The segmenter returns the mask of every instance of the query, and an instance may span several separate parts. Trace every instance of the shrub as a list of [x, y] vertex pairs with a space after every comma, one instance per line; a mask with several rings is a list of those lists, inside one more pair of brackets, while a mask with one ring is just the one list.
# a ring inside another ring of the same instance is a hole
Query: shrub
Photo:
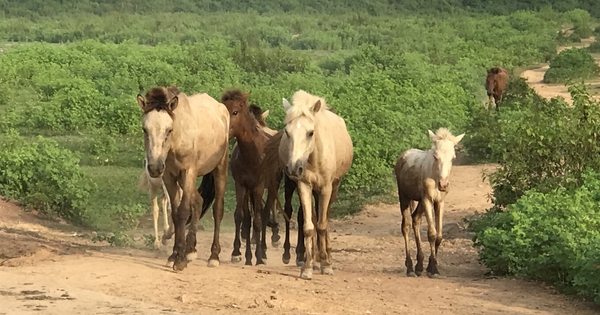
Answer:
[[90, 193], [95, 187], [84, 176], [78, 164], [79, 158], [68, 150], [59, 148], [55, 141], [41, 137], [32, 142], [26, 140], [10, 131], [0, 142], [0, 194], [10, 199], [19, 199], [26, 207], [35, 208], [43, 214], [57, 215], [69, 219], [82, 220], [83, 210], [87, 203]]
[[587, 79], [597, 75], [600, 73], [600, 69], [593, 58], [587, 50], [583, 49], [571, 48], [573, 49], [562, 50], [550, 63], [550, 67], [544, 76], [544, 82], [549, 83], [557, 83], [575, 79]]
[[600, 304], [600, 215], [600, 173], [583, 173], [583, 186], [573, 189], [560, 188], [544, 193], [533, 190], [528, 192], [503, 212], [488, 212], [476, 223], [470, 226], [471, 230], [475, 231], [474, 246], [478, 248], [480, 260], [496, 275], [513, 275], [529, 279], [545, 281], [556, 286], [564, 291], [575, 293], [593, 299]]
[[587, 47], [587, 50], [591, 53], [600, 53], [600, 42], [596, 41], [595, 41], [591, 43], [590, 46]]

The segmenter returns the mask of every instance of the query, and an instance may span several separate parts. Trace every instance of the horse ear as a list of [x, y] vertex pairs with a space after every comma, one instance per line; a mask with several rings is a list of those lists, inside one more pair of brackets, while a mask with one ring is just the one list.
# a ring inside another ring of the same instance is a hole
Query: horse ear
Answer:
[[492, 68], [491, 71], [492, 74], [498, 74], [499, 72], [499, 68], [495, 67], [496, 68]]
[[437, 139], [437, 135], [430, 130], [428, 130], [428, 132], [429, 136], [432, 141], [436, 141]]
[[292, 106], [287, 99], [283, 98], [282, 100], [284, 108], [285, 111], [287, 112]]
[[313, 105], [312, 110], [313, 113], [317, 113], [321, 108], [322, 105], [321, 100], [317, 100], [317, 102]]
[[269, 110], [265, 110], [267, 111], [264, 111], [261, 115], [264, 121], [268, 116], [269, 114]]
[[453, 142], [454, 142], [455, 145], [459, 143], [465, 135], [465, 133], [464, 132], [463, 134], [456, 136]]
[[169, 109], [172, 113], [178, 105], [178, 96], [175, 96], [169, 101], [168, 106]]
[[145, 108], [146, 104], [145, 99], [142, 95], [138, 94], [137, 97], [137, 102], [139, 106], [142, 110]]
[[246, 102], [250, 96], [251, 92], [250, 91], [247, 93], [242, 95], [242, 98], [243, 102]]

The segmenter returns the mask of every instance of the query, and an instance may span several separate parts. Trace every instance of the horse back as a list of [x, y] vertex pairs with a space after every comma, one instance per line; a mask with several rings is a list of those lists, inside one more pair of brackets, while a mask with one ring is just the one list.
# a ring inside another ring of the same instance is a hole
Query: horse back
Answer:
[[348, 172], [351, 166], [353, 158], [353, 143], [344, 120], [339, 116], [328, 110], [323, 111], [326, 122], [320, 124], [320, 127], [323, 127], [321, 133], [326, 135], [323, 140], [323, 147], [327, 149], [333, 148], [334, 152], [325, 152], [323, 153], [329, 156], [335, 156], [334, 167], [334, 178], [340, 178]]
[[396, 162], [394, 169], [398, 187], [399, 197], [409, 198], [408, 199], [420, 201], [426, 191], [425, 186], [425, 181], [428, 176], [427, 172], [424, 172], [427, 168], [422, 167], [427, 163], [426, 158], [427, 151], [412, 148], [405, 151], [400, 155]]

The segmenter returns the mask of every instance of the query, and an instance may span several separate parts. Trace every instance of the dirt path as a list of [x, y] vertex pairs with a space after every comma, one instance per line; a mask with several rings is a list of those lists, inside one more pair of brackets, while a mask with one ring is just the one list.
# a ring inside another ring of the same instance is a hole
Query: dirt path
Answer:
[[[563, 97], [568, 104], [572, 104], [572, 98], [566, 86], [562, 84], [548, 84], [543, 82], [544, 73], [549, 69], [549, 64], [545, 64], [539, 68], [523, 71], [520, 76], [528, 81], [529, 86], [535, 90], [537, 94], [547, 99], [550, 99], [559, 96]], [[569, 46], [561, 46], [557, 47], [557, 53], [559, 53], [563, 50], [572, 48], [573, 47], [582, 48], [587, 47], [597, 39], [593, 36], [582, 40], [581, 44], [577, 44]], [[600, 93], [600, 77], [592, 80], [588, 80], [586, 83], [588, 90], [592, 95]], [[600, 54], [592, 54], [597, 63], [600, 65]], [[595, 95], [596, 98], [600, 100], [600, 95]]]
[[[335, 273], [333, 277], [316, 274], [312, 281], [298, 280], [299, 270], [295, 265], [283, 265], [281, 259], [282, 249], [269, 248], [268, 266], [251, 267], [229, 263], [233, 233], [222, 233], [221, 267], [208, 269], [205, 262], [208, 255], [212, 231], [199, 232], [199, 261], [194, 262], [183, 273], [175, 273], [165, 267], [167, 249], [152, 251], [106, 247], [92, 244], [86, 235], [80, 237], [74, 229], [64, 233], [66, 225], [57, 223], [62, 229], [48, 228], [46, 223], [10, 203], [2, 202], [0, 208], [0, 267], [0, 314], [79, 314], [387, 314], [597, 314], [598, 310], [588, 303], [573, 301], [537, 283], [505, 279], [487, 279], [483, 277], [486, 270], [479, 264], [469, 236], [462, 228], [461, 218], [490, 206], [486, 197], [491, 190], [481, 179], [481, 169], [494, 166], [454, 166], [452, 173], [452, 190], [448, 196], [445, 220], [445, 239], [440, 250], [442, 279], [407, 278], [405, 274], [402, 236], [399, 228], [400, 217], [397, 205], [369, 206], [356, 217], [332, 221]], [[423, 224], [423, 238], [426, 239], [426, 224]]]

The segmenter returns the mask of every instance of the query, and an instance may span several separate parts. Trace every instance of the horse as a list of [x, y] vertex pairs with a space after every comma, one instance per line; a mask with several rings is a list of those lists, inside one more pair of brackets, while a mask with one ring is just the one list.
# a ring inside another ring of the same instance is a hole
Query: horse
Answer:
[[486, 88], [490, 103], [494, 103], [496, 110], [498, 110], [498, 106], [497, 103], [502, 100], [502, 96], [506, 91], [506, 87], [509, 81], [509, 75], [508, 71], [504, 68], [500, 67], [494, 67], [487, 70], [487, 74], [485, 88]]
[[[264, 184], [260, 177], [259, 171], [264, 153], [264, 147], [271, 134], [264, 132], [263, 127], [257, 118], [263, 111], [256, 105], [247, 103], [250, 93], [243, 94], [238, 88], [226, 91], [222, 96], [220, 101], [227, 107], [230, 117], [229, 139], [236, 138], [236, 144], [232, 152], [230, 163], [230, 168], [235, 182], [236, 196], [236, 208], [234, 216], [236, 226], [233, 251], [231, 261], [235, 263], [241, 261], [240, 242], [240, 227], [246, 241], [245, 265], [252, 265], [252, 257], [250, 235], [250, 224], [253, 224], [253, 238], [256, 244], [255, 256], [257, 265], [264, 264], [266, 257], [266, 244], [265, 240], [266, 228], [266, 223], [269, 218], [269, 213], [263, 210], [263, 204]], [[250, 201], [251, 207], [247, 206]]]
[[[442, 227], [445, 197], [449, 191], [449, 176], [455, 156], [455, 147], [466, 134], [455, 136], [446, 128], [440, 128], [434, 133], [428, 129], [429, 136], [432, 142], [431, 150], [425, 151], [413, 148], [405, 151], [398, 158], [394, 168], [397, 183], [399, 200], [402, 217], [402, 233], [405, 241], [407, 277], [421, 276], [423, 269], [423, 261], [424, 257], [421, 245], [420, 228], [422, 215], [425, 214], [428, 226], [428, 239], [431, 249], [427, 271], [428, 276], [434, 278], [440, 277], [437, 265], [437, 253], [442, 240]], [[417, 250], [417, 263], [414, 271], [410, 254], [408, 238], [411, 213], [413, 230], [415, 235]], [[433, 215], [432, 210], [435, 214], [435, 227]]]
[[168, 231], [174, 229], [169, 224], [168, 215], [168, 211], [171, 207], [171, 203], [168, 194], [168, 192], [163, 182], [162, 178], [152, 178], [148, 173], [147, 166], [148, 166], [146, 158], [145, 161], [145, 170], [140, 175], [137, 188], [140, 190], [147, 190], [152, 204], [152, 208], [155, 240], [154, 241], [154, 249], [160, 249], [160, 244], [158, 236], [158, 226], [159, 208], [157, 200], [159, 192], [162, 188], [161, 204], [162, 204], [164, 224], [163, 225], [163, 237], [162, 241], [163, 245], [166, 245], [168, 240], [164, 238]]
[[[331, 246], [328, 234], [328, 221], [332, 202], [336, 199], [341, 181], [352, 165], [354, 151], [353, 144], [344, 120], [339, 116], [329, 110], [323, 98], [310, 94], [303, 90], [297, 90], [292, 97], [292, 104], [284, 98], [282, 100], [286, 115], [284, 122], [285, 127], [270, 139], [265, 150], [265, 158], [263, 159], [262, 176], [268, 179], [268, 195], [272, 197], [282, 174], [278, 171], [282, 168], [285, 175], [296, 184], [302, 207], [303, 221], [303, 231], [305, 250], [305, 261], [301, 267], [300, 279], [312, 279], [313, 259], [317, 259], [321, 264], [320, 269], [322, 274], [333, 275], [331, 260]], [[316, 222], [317, 234], [313, 219], [312, 197], [316, 197]], [[316, 255], [316, 244], [320, 255]], [[318, 245], [315, 240], [318, 236]]]
[[[151, 178], [162, 178], [172, 204], [172, 217], [175, 237], [172, 255], [167, 259], [167, 265], [172, 264], [173, 271], [181, 271], [187, 267], [188, 262], [197, 257], [196, 244], [197, 221], [201, 219], [213, 202], [214, 234], [208, 266], [215, 267], [220, 264], [219, 255], [221, 250], [219, 240], [220, 225], [224, 211], [224, 198], [228, 173], [229, 149], [229, 114], [226, 107], [206, 93], [199, 93], [189, 96], [179, 90], [174, 86], [169, 87], [157, 86], [147, 91], [145, 96], [137, 94], [137, 102], [143, 112], [142, 122], [144, 134], [144, 145], [147, 162], [147, 171]], [[196, 190], [196, 179], [202, 175], [201, 186]], [[177, 195], [180, 187], [182, 192], [180, 200]], [[187, 236], [184, 229], [189, 224]], [[164, 237], [168, 239], [174, 234], [169, 234]]]

